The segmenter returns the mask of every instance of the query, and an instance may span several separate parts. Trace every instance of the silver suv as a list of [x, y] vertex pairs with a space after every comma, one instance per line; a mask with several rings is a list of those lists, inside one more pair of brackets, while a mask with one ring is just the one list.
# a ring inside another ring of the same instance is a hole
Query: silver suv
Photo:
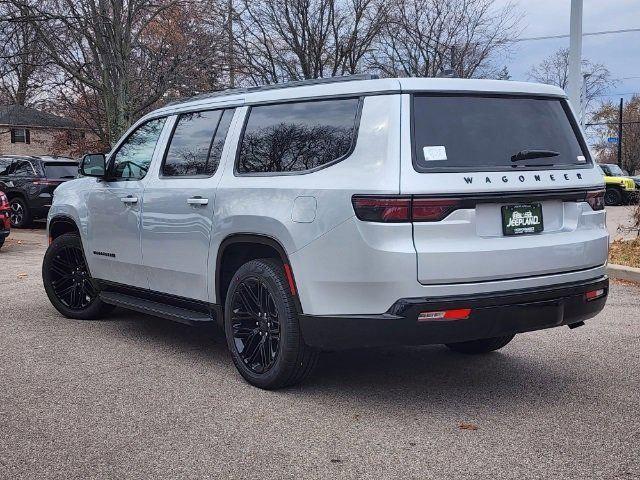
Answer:
[[83, 177], [58, 187], [48, 219], [50, 245], [43, 263], [44, 286], [52, 304], [66, 317], [93, 320], [118, 306], [186, 323], [218, 322], [224, 329], [234, 363], [247, 382], [265, 389], [295, 384], [311, 373], [321, 350], [385, 345], [442, 343], [464, 354], [489, 352], [505, 346], [517, 333], [562, 325], [576, 327], [603, 309], [609, 288], [605, 270], [608, 248], [602, 175], [596, 170], [562, 89], [544, 85], [484, 80], [436, 79], [382, 79], [352, 77], [228, 91], [174, 103], [149, 114], [134, 124], [108, 155], [87, 155], [80, 166]]

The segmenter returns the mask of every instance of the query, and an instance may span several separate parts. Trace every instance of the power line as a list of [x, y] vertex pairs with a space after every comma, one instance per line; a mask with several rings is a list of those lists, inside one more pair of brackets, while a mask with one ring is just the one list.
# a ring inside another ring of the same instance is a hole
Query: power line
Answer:
[[[560, 35], [556, 35], [544, 36], [521, 38], [510, 40], [515, 43], [525, 41], [536, 41], [541, 40], [554, 39], [569, 38], [570, 34], [564, 34]], [[640, 28], [633, 28], [631, 29], [627, 29], [613, 30], [594, 32], [587, 33], [583, 33], [583, 36], [595, 36], [609, 34], [625, 33], [634, 32], [640, 32]]]

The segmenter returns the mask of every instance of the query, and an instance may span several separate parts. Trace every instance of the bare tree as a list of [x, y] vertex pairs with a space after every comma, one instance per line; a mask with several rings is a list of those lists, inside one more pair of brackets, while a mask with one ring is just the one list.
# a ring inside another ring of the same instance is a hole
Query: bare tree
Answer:
[[370, 57], [370, 65], [388, 76], [414, 76], [431, 77], [439, 75], [442, 71], [452, 69], [456, 77], [502, 77], [507, 74], [504, 68], [495, 66], [492, 61], [500, 53], [508, 50], [509, 40], [518, 34], [520, 18], [514, 5], [509, 3], [499, 8], [494, 0], [392, 0], [389, 6], [389, 19], [386, 23], [374, 55]]
[[[528, 73], [528, 78], [538, 82], [555, 85], [560, 87], [566, 89], [568, 81], [569, 48], [563, 48], [558, 50], [530, 69]], [[593, 102], [596, 99], [617, 83], [611, 76], [610, 72], [605, 65], [598, 63], [593, 63], [583, 58], [582, 63], [582, 71], [586, 76], [586, 103], [587, 109]]]
[[35, 31], [30, 24], [11, 21], [20, 15], [20, 10], [10, 3], [0, 2], [0, 33], [0, 103], [15, 104], [26, 106], [33, 105], [39, 97], [46, 78], [47, 60], [43, 52]]
[[274, 2], [270, 0], [243, 0], [241, 7], [237, 29], [237, 52], [244, 77], [251, 83], [275, 83], [280, 81], [306, 79], [357, 73], [362, 67], [362, 59], [370, 51], [384, 23], [388, 7], [383, 0], [294, 0], [284, 2]]
[[[179, 95], [186, 91], [190, 94], [217, 87], [215, 68], [211, 68], [219, 42], [214, 41], [211, 31], [205, 29], [200, 17], [211, 10], [212, 5], [178, 0], [12, 0], [21, 13], [15, 21], [34, 29], [45, 53], [66, 75], [64, 84], [59, 87], [60, 96], [71, 100], [76, 93], [99, 101], [99, 120], [105, 124], [101, 133], [106, 144], [117, 138], [133, 121], [169, 95]], [[74, 99], [83, 103], [82, 96]]]
[[[623, 114], [624, 122], [622, 136], [622, 167], [632, 173], [640, 172], [640, 95], [635, 95], [624, 105]], [[599, 159], [607, 163], [617, 163], [617, 148], [612, 148], [612, 144], [607, 142], [607, 137], [618, 137], [618, 123], [619, 107], [613, 102], [609, 101], [602, 104], [595, 112], [592, 117], [592, 121], [599, 124], [597, 132], [599, 140], [594, 146]]]

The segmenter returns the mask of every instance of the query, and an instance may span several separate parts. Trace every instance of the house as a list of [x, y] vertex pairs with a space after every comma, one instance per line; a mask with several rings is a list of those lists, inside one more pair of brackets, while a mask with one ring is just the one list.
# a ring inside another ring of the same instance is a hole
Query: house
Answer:
[[8, 154], [25, 155], [71, 155], [74, 145], [84, 140], [85, 136], [92, 135], [85, 129], [81, 128], [71, 119], [65, 118], [24, 106], [15, 105], [0, 106], [0, 155]]

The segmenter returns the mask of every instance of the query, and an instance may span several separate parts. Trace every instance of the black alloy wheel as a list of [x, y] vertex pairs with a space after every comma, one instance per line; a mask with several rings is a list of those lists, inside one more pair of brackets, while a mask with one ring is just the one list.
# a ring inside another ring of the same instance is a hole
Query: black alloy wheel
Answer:
[[261, 389], [275, 389], [297, 384], [310, 375], [318, 361], [319, 352], [304, 343], [298, 316], [299, 309], [295, 291], [285, 274], [283, 263], [271, 257], [248, 261], [235, 272], [227, 290], [224, 307], [224, 326], [227, 343], [234, 363], [239, 372], [248, 383]]
[[617, 206], [621, 204], [623, 200], [622, 192], [616, 188], [607, 188], [605, 192], [605, 205], [610, 206]]
[[98, 290], [90, 274], [84, 255], [81, 240], [77, 234], [70, 233], [59, 236], [49, 245], [43, 260], [42, 271], [43, 283], [48, 297], [54, 307], [66, 317], [71, 318], [88, 320], [100, 318], [115, 308], [101, 301]]
[[87, 307], [97, 296], [97, 292], [91, 281], [84, 258], [83, 252], [75, 246], [64, 246], [57, 251], [49, 266], [50, 272], [50, 280], [53, 291], [60, 302], [67, 307], [74, 310], [81, 310]]
[[233, 335], [233, 341], [238, 354], [246, 366], [255, 373], [262, 374], [269, 370], [275, 362], [278, 356], [280, 341], [280, 322], [273, 297], [268, 288], [261, 279], [254, 277], [249, 277], [240, 282], [233, 295], [231, 317], [231, 324]]

